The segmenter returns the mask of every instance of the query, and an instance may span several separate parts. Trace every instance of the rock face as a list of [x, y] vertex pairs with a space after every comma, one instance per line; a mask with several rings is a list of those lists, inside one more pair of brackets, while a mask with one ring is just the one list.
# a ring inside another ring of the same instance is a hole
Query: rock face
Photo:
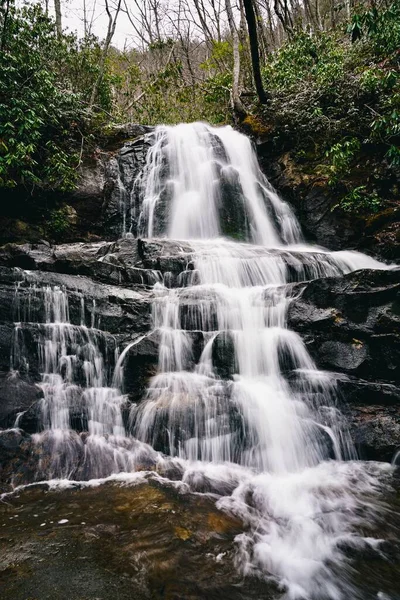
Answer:
[[135, 187], [136, 179], [145, 163], [147, 152], [151, 144], [151, 135], [148, 134], [127, 142], [115, 155], [109, 157], [105, 164], [105, 181], [103, 189], [102, 217], [104, 234], [112, 240], [125, 233], [129, 232], [136, 236], [138, 232], [138, 216], [140, 212], [140, 190]]
[[295, 295], [300, 293], [290, 306], [288, 313], [288, 326], [301, 333], [311, 354], [319, 367], [338, 373], [337, 381], [339, 394], [345, 405], [345, 411], [350, 419], [353, 438], [363, 457], [390, 461], [400, 445], [400, 269], [390, 271], [358, 271], [340, 278], [328, 278], [295, 285], [293, 291]]
[[152, 141], [153, 128], [141, 125], [128, 123], [124, 125], [114, 127], [102, 141], [101, 147], [93, 157], [82, 165], [77, 188], [70, 201], [77, 213], [77, 225], [82, 231], [81, 238], [90, 240], [90, 233], [100, 234], [102, 239], [114, 240], [129, 231], [134, 235], [137, 235], [140, 195], [140, 190], [135, 187], [135, 182], [145, 163], [147, 153]]
[[287, 202], [291, 204], [299, 220], [306, 239], [334, 250], [353, 248], [369, 252], [388, 260], [398, 260], [400, 256], [400, 202], [392, 201], [387, 207], [375, 214], [361, 215], [347, 213], [339, 208], [337, 194], [330, 189], [325, 179], [303, 173], [288, 152], [277, 156], [269, 143], [258, 140], [257, 151], [262, 168], [273, 185]]

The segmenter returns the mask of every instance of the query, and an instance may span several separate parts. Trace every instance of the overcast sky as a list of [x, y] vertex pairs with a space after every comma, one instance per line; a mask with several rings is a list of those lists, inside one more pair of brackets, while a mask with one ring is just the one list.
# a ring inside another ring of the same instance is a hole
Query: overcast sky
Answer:
[[[78, 35], [83, 36], [83, 26], [84, 4], [83, 0], [61, 0], [62, 5], [63, 27], [71, 31], [76, 31]], [[93, 33], [103, 40], [107, 32], [108, 18], [105, 9], [105, 4], [104, 0], [86, 0], [87, 14], [92, 16], [92, 10], [94, 15], [93, 22]], [[119, 13], [116, 30], [113, 40], [113, 45], [123, 48], [125, 44], [133, 45], [132, 32], [132, 28], [126, 15], [122, 13]], [[49, 7], [53, 14], [53, 1], [49, 0]]]

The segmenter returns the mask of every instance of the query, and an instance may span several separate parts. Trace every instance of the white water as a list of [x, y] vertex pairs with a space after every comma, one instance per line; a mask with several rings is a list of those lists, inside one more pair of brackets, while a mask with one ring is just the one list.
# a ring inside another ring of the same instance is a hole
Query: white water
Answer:
[[[39, 385], [44, 395], [40, 402], [38, 419], [41, 431], [32, 436], [39, 459], [37, 479], [105, 477], [111, 473], [131, 471], [149, 457], [149, 449], [126, 435], [122, 412], [123, 404], [126, 400], [117, 384], [113, 382], [113, 368], [109, 366], [116, 363], [114, 378], [120, 383], [122, 379], [122, 366], [114, 339], [95, 327], [95, 305], [91, 315], [91, 328], [85, 325], [85, 303], [82, 295], [80, 305], [80, 326], [70, 324], [68, 296], [66, 290], [57, 286], [39, 286], [30, 282], [36, 275], [26, 273], [26, 282], [20, 282], [16, 289], [16, 300], [17, 320], [14, 332], [14, 343], [11, 354], [11, 366], [16, 371], [27, 370], [23, 331], [31, 331], [37, 339], [41, 380]], [[23, 414], [19, 414], [15, 426], [19, 424]]]
[[[386, 268], [373, 259], [356, 252], [331, 252], [304, 244], [298, 223], [288, 205], [282, 202], [261, 173], [249, 140], [229, 127], [217, 129], [198, 123], [158, 128], [143, 177], [143, 207], [140, 224], [143, 232], [151, 238], [155, 231], [174, 239], [188, 240], [193, 249], [194, 268], [182, 275], [182, 287], [174, 290], [157, 283], [153, 314], [154, 326], [160, 333], [159, 368], [149, 387], [147, 398], [131, 411], [134, 436], [179, 459], [186, 473], [184, 479], [193, 489], [214, 491], [225, 496], [218, 505], [239, 515], [251, 529], [237, 539], [239, 569], [275, 580], [289, 599], [346, 599], [358, 597], [346, 580], [341, 543], [359, 545], [375, 543], [355, 535], [363, 494], [376, 492], [378, 484], [370, 468], [360, 463], [342, 461], [357, 458], [346, 425], [337, 405], [334, 375], [319, 371], [298, 334], [286, 328], [286, 311], [292, 295], [289, 282], [341, 275], [360, 268]], [[232, 182], [232, 192], [241, 196], [248, 225], [248, 244], [222, 238], [221, 205], [230, 199], [221, 186], [221, 172]], [[221, 337], [229, 344], [222, 350], [224, 361], [232, 361], [230, 380], [222, 380], [213, 365], [213, 346]], [[202, 331], [205, 346], [197, 363], [193, 351], [193, 331]], [[170, 204], [165, 211], [166, 197]]]
[[[135, 340], [118, 358], [112, 340], [92, 324], [87, 328], [83, 301], [80, 327], [70, 324], [68, 295], [64, 289], [22, 285], [16, 289], [20, 310], [15, 329], [16, 347], [12, 357], [13, 369], [25, 369], [22, 331], [25, 326], [37, 327], [43, 397], [40, 420], [44, 431], [34, 437], [43, 456], [38, 478], [97, 479], [130, 472], [152, 461], [166, 477], [171, 465], [183, 475], [179, 489], [216, 494], [219, 508], [238, 514], [248, 528], [237, 540], [237, 565], [242, 572], [273, 580], [288, 600], [348, 600], [359, 597], [348, 581], [343, 546], [361, 547], [378, 543], [359, 534], [375, 516], [374, 503], [387, 467], [358, 463], [346, 425], [337, 405], [334, 375], [318, 370], [299, 335], [287, 328], [286, 313], [293, 294], [290, 282], [340, 275], [361, 268], [386, 268], [371, 258], [355, 252], [332, 252], [304, 244], [298, 223], [288, 205], [281, 201], [261, 172], [249, 140], [229, 127], [216, 129], [199, 123], [157, 128], [141, 183], [143, 201], [140, 228], [145, 235], [187, 240], [193, 249], [192, 263], [181, 276], [181, 287], [170, 289], [160, 281], [154, 285], [153, 324], [160, 337], [158, 373], [151, 381], [145, 400], [131, 409], [129, 430], [123, 422], [123, 366], [126, 355], [141, 339]], [[221, 217], [235, 211], [234, 196], [243, 209], [245, 240], [239, 242], [223, 238], [224, 224]], [[44, 307], [44, 319], [33, 318], [30, 307], [36, 294]], [[224, 377], [218, 369], [218, 345], [222, 346], [222, 361], [231, 365]], [[72, 418], [81, 417], [83, 434], [76, 433]], [[27, 286], [28, 298], [20, 299]]]

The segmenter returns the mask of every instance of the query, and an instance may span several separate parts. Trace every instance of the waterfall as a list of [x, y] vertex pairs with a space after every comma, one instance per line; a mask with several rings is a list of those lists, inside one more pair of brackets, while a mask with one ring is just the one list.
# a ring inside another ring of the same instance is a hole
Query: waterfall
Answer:
[[[194, 258], [192, 268], [182, 279], [182, 287], [174, 290], [158, 284], [153, 310], [154, 328], [160, 332], [159, 372], [150, 385], [146, 399], [131, 411], [131, 420], [135, 437], [181, 459], [209, 461], [232, 461], [251, 468], [276, 473], [296, 471], [316, 465], [328, 458], [344, 459], [356, 456], [336, 403], [334, 378], [327, 373], [318, 371], [299, 335], [287, 329], [285, 315], [291, 298], [289, 282], [340, 275], [362, 267], [382, 267], [377, 261], [356, 252], [331, 252], [304, 245], [297, 221], [288, 205], [281, 201], [261, 172], [249, 139], [229, 127], [215, 128], [199, 123], [157, 128], [144, 173], [141, 223], [149, 235], [163, 226], [165, 236], [190, 241]], [[233, 198], [240, 198], [248, 226], [246, 243], [221, 238], [221, 209]], [[229, 343], [233, 349], [232, 373], [228, 380], [221, 379], [212, 366], [214, 346]], [[192, 333], [200, 330], [208, 341], [197, 364], [193, 358]], [[224, 191], [222, 173], [229, 173], [228, 179], [234, 186]], [[165, 191], [168, 190], [170, 206], [165, 210]]]
[[[292, 297], [292, 283], [323, 277], [343, 275], [359, 268], [386, 268], [373, 259], [356, 252], [331, 252], [304, 244], [294, 212], [276, 194], [260, 170], [249, 139], [229, 127], [216, 128], [198, 123], [157, 128], [141, 182], [142, 210], [139, 223], [142, 234], [151, 237], [155, 235], [188, 241], [193, 249], [193, 261], [181, 278], [181, 287], [171, 289], [157, 282], [152, 321], [160, 336], [158, 374], [151, 380], [146, 398], [130, 412], [134, 437], [173, 457], [184, 466], [184, 479], [194, 490], [221, 493], [220, 506], [238, 514], [249, 525], [249, 532], [238, 537], [239, 563], [244, 572], [272, 578], [293, 599], [335, 599], [356, 596], [336, 570], [344, 557], [339, 546], [353, 536], [363, 495], [374, 488], [373, 478], [361, 463], [354, 462], [355, 451], [337, 401], [334, 375], [318, 370], [300, 336], [287, 328], [286, 311]], [[204, 339], [202, 355], [196, 360], [192, 337], [199, 331]], [[239, 227], [228, 239], [224, 219]], [[230, 363], [223, 377], [218, 368], [218, 359]], [[357, 537], [358, 545], [369, 543]]]
[[[231, 207], [244, 222], [239, 223], [235, 217], [233, 224], [239, 228], [235, 233], [247, 233], [252, 241], [267, 245], [276, 245], [281, 242], [292, 243], [301, 240], [300, 228], [287, 204], [281, 201], [261, 172], [249, 139], [237, 133], [230, 127], [215, 129], [198, 122], [168, 127], [157, 127], [155, 134], [155, 141], [149, 152], [142, 182], [142, 212], [139, 219], [139, 232], [149, 238], [160, 232], [173, 239], [210, 239], [220, 235], [231, 218], [229, 214]], [[159, 225], [164, 222], [166, 226], [163, 232]]]
[[[186, 242], [181, 256], [191, 255], [175, 286], [168, 274], [143, 279], [152, 290], [152, 326], [159, 339], [158, 367], [141, 402], [129, 406], [123, 388], [123, 364], [130, 351], [147, 336], [136, 337], [120, 354], [114, 337], [98, 329], [94, 304], [88, 318], [83, 296], [79, 298], [80, 314], [70, 319], [70, 291], [56, 285], [42, 285], [36, 275], [26, 273], [16, 287], [14, 345], [11, 351], [11, 370], [29, 372], [27, 345], [38, 345], [37, 381], [42, 392], [37, 418], [39, 432], [32, 437], [39, 460], [37, 480], [54, 478], [87, 479], [152, 467], [160, 472], [164, 484], [170, 469], [184, 491], [211, 494], [219, 507], [240, 517], [246, 530], [236, 538], [237, 564], [243, 575], [253, 575], [272, 581], [288, 600], [347, 600], [359, 597], [349, 582], [344, 547], [360, 548], [379, 543], [359, 533], [376, 514], [371, 498], [379, 492], [382, 467], [358, 461], [337, 397], [335, 375], [318, 369], [301, 337], [287, 326], [287, 310], [295, 295], [302, 292], [293, 284], [323, 277], [336, 277], [361, 268], [383, 269], [388, 267], [365, 255], [350, 251], [333, 252], [306, 244], [291, 208], [279, 198], [261, 171], [249, 138], [228, 127], [216, 128], [200, 123], [156, 127], [144, 170], [134, 184], [140, 192], [139, 232], [142, 237], [162, 237]], [[128, 216], [136, 213], [124, 187], [121, 199], [123, 233], [131, 236]]]

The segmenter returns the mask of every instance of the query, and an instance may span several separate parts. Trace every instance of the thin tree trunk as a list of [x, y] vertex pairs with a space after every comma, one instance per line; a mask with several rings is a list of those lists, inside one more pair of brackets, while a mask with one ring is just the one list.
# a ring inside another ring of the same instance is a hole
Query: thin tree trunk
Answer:
[[10, 0], [1, 0], [0, 5], [1, 28], [2, 26], [0, 45], [0, 50], [3, 51], [5, 47], [6, 43], [7, 31], [8, 25], [8, 21], [10, 9]]
[[241, 55], [241, 66], [239, 78], [239, 90], [243, 89], [245, 86], [245, 72], [251, 71], [251, 63], [248, 40], [247, 28], [247, 24], [243, 4], [243, 0], [239, 0], [240, 20], [239, 25], [238, 36]]
[[100, 61], [99, 71], [98, 76], [93, 86], [90, 100], [89, 105], [89, 113], [91, 113], [93, 109], [98, 91], [99, 88], [104, 76], [106, 60], [109, 48], [115, 31], [118, 15], [120, 11], [121, 5], [122, 0], [119, 0], [114, 17], [112, 15], [109, 8], [108, 0], [106, 0], [106, 9], [109, 20], [107, 35], [104, 44]]
[[259, 45], [260, 53], [263, 61], [265, 61], [268, 55], [268, 41], [265, 29], [264, 23], [257, 0], [254, 0], [253, 7], [254, 5], [254, 10], [257, 24], [257, 28]]
[[211, 31], [208, 26], [204, 13], [202, 10], [204, 7], [202, 3], [201, 4], [199, 0], [192, 0], [194, 1], [194, 5], [199, 18], [202, 30], [206, 40], [211, 44], [212, 44], [213, 40], [213, 36]]
[[331, 28], [334, 29], [336, 28], [336, 19], [335, 2], [334, 0], [330, 0], [330, 12]]
[[317, 31], [319, 29], [319, 25], [318, 21], [317, 12], [312, 9], [311, 5], [309, 0], [304, 0], [304, 6], [306, 17], [308, 21], [311, 26], [313, 31]]
[[319, 5], [319, 0], [315, 0], [315, 16], [318, 29], [321, 30], [323, 29]]
[[240, 92], [239, 88], [240, 80], [240, 62], [239, 39], [238, 33], [234, 19], [230, 0], [225, 0], [226, 11], [230, 30], [232, 38], [233, 50], [233, 72], [232, 95], [232, 104], [234, 112], [239, 118], [243, 118], [246, 115], [246, 111], [240, 98]]
[[252, 0], [244, 0], [244, 4], [246, 19], [248, 27], [250, 47], [253, 72], [254, 80], [257, 93], [260, 103], [264, 104], [268, 103], [269, 99], [263, 87], [260, 68], [260, 61], [258, 44], [257, 33], [257, 26]]
[[61, 4], [61, 0], [54, 0], [55, 15], [56, 27], [58, 37], [62, 37], [62, 21]]
[[269, 32], [270, 40], [272, 43], [272, 47], [275, 48], [276, 46], [275, 28], [273, 22], [270, 3], [269, 4], [269, 0], [267, 0], [265, 4], [267, 12], [268, 20]]
[[88, 31], [87, 14], [86, 0], [83, 0], [83, 12], [84, 30], [84, 35], [85, 39], [86, 39], [88, 35]]

